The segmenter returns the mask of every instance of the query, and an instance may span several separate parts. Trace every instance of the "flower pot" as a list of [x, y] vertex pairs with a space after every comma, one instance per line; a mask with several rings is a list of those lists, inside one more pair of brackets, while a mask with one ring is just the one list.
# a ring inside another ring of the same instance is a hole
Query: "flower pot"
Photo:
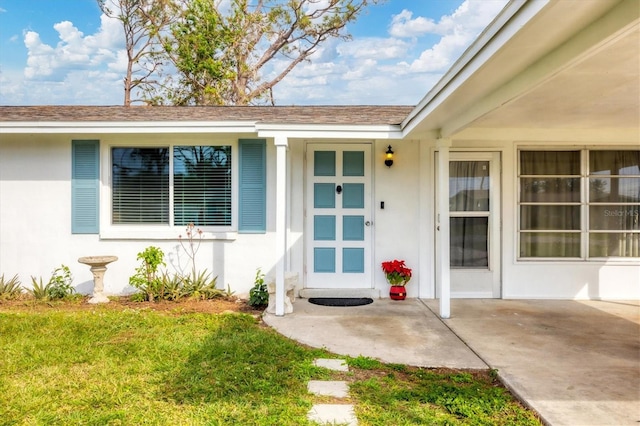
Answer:
[[406, 290], [405, 286], [393, 286], [393, 284], [390, 288], [390, 298], [393, 300], [405, 300], [406, 298]]

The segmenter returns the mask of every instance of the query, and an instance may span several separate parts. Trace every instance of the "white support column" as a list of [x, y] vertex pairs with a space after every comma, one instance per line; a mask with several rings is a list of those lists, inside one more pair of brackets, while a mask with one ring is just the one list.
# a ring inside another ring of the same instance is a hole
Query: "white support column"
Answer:
[[437, 184], [438, 204], [436, 221], [437, 227], [436, 237], [437, 251], [438, 254], [436, 267], [439, 272], [437, 285], [439, 286], [439, 310], [441, 318], [450, 318], [450, 228], [449, 205], [449, 151], [452, 144], [450, 139], [438, 139], [437, 143], [438, 153], [438, 169]]
[[286, 136], [275, 136], [274, 141], [276, 148], [276, 248], [277, 260], [275, 278], [276, 278], [275, 313], [278, 316], [284, 316], [285, 310], [285, 276], [287, 244], [287, 226], [286, 222], [287, 204], [287, 160], [288, 140]]

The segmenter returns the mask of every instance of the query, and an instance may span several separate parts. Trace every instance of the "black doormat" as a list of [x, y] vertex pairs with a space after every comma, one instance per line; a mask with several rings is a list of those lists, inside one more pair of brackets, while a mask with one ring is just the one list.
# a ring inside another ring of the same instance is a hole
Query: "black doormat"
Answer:
[[341, 307], [354, 306], [358, 306], [370, 304], [374, 301], [370, 298], [310, 298], [309, 302], [313, 304], [325, 306], [337, 306]]

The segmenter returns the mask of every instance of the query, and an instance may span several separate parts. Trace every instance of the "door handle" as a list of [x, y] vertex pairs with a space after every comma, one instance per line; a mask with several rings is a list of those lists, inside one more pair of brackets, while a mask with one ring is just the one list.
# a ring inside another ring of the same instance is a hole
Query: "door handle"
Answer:
[[365, 226], [370, 226], [372, 223], [373, 222], [367, 221], [365, 222]]

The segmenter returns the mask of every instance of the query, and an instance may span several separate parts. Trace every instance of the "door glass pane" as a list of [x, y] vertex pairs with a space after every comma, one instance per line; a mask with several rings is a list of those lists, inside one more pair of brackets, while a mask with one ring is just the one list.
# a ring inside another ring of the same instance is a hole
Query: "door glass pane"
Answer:
[[538, 178], [520, 178], [520, 202], [545, 202], [549, 203], [570, 202], [580, 202], [580, 178], [559, 178], [542, 177]]
[[520, 234], [520, 257], [580, 257], [580, 233], [558, 233], [552, 232], [546, 233], [524, 232]]
[[345, 215], [343, 218], [343, 240], [348, 241], [364, 241], [364, 216], [356, 216]]
[[334, 241], [336, 238], [336, 217], [332, 215], [314, 215], [314, 240], [319, 241]]
[[589, 257], [603, 257], [614, 256], [619, 257], [640, 257], [640, 233], [590, 233], [589, 238]]
[[451, 236], [450, 247], [450, 263], [451, 267], [488, 267], [488, 217], [452, 217], [450, 220], [450, 232]]
[[364, 273], [364, 248], [343, 248], [343, 273]]
[[364, 184], [358, 183], [353, 183], [349, 184], [343, 184], [343, 201], [342, 208], [364, 208]]
[[343, 176], [364, 176], [364, 151], [344, 151], [343, 154]]
[[314, 208], [335, 208], [335, 185], [332, 183], [314, 183]]
[[335, 155], [335, 151], [314, 151], [314, 176], [336, 176]]
[[450, 166], [449, 188], [450, 194], [449, 202], [450, 211], [489, 211], [489, 161], [451, 161]]
[[335, 248], [314, 248], [314, 272], [319, 273], [335, 273]]

